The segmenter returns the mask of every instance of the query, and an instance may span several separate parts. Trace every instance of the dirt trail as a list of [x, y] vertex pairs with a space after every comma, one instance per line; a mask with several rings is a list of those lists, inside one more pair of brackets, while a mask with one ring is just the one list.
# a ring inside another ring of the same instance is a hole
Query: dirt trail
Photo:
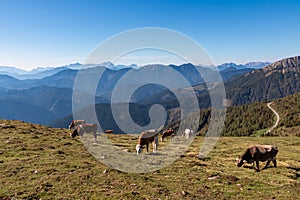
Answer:
[[271, 128], [266, 131], [266, 133], [270, 133], [272, 130], [278, 126], [280, 119], [280, 117], [276, 110], [271, 107], [271, 104], [274, 102], [271, 102], [267, 104], [268, 108], [272, 110], [272, 111], [276, 116], [276, 122], [275, 123]]

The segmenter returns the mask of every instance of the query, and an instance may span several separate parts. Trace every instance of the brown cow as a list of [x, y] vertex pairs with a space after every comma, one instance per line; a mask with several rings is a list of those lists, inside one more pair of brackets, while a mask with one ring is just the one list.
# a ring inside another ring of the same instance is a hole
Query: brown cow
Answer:
[[172, 139], [175, 135], [174, 130], [172, 129], [169, 129], [165, 130], [162, 134], [162, 136], [161, 141], [164, 142], [164, 139], [168, 137], [170, 137]]
[[69, 126], [69, 129], [72, 129], [73, 127], [77, 127], [76, 126], [85, 124], [87, 122], [84, 120], [72, 120], [72, 121]]
[[106, 134], [110, 134], [114, 133], [114, 130], [106, 130], [105, 132]]
[[142, 152], [142, 148], [145, 148], [144, 146], [146, 145], [146, 150], [148, 154], [149, 148], [149, 143], [152, 143], [153, 145], [153, 152], [156, 153], [158, 145], [158, 132], [154, 129], [150, 129], [152, 130], [147, 130], [141, 133], [140, 137], [139, 135], [138, 144], [136, 146], [137, 155], [141, 153]]
[[277, 167], [276, 160], [276, 156], [278, 152], [278, 148], [276, 146], [266, 145], [257, 145], [255, 146], [254, 146], [247, 148], [246, 152], [238, 159], [237, 166], [240, 167], [243, 165], [244, 161], [245, 161], [248, 163], [253, 163], [254, 166], [254, 162], [256, 163], [257, 171], [259, 171], [259, 161], [263, 162], [268, 161], [263, 169], [267, 168], [272, 160], [274, 167]]
[[82, 125], [78, 125], [74, 130], [70, 132], [70, 136], [74, 138], [74, 137], [78, 135], [78, 136], [83, 137], [83, 133], [93, 133], [94, 139], [96, 143], [97, 135], [97, 126], [98, 128], [97, 124], [84, 124]]

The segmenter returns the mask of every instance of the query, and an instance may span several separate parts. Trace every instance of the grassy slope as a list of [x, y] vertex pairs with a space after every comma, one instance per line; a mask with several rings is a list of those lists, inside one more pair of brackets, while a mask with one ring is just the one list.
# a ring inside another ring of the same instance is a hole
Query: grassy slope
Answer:
[[280, 119], [279, 123], [279, 127], [273, 131], [272, 135], [284, 135], [282, 136], [289, 135], [293, 135], [300, 136], [300, 93], [298, 93], [279, 99], [275, 100], [271, 106], [279, 113]]
[[[129, 174], [110, 169], [99, 162], [87, 152], [78, 138], [74, 139], [69, 138], [67, 129], [51, 129], [46, 127], [13, 121], [0, 120], [0, 199], [13, 196], [17, 199], [33, 199], [37, 198], [48, 199], [170, 199], [254, 199], [294, 199], [300, 197], [300, 164], [299, 153], [300, 137], [265, 137], [261, 138], [249, 137], [226, 137], [220, 138], [215, 148], [209, 155], [206, 160], [199, 160], [197, 156], [203, 137], [197, 137], [192, 144], [188, 152], [171, 165], [155, 172], [140, 174]], [[236, 168], [235, 163], [235, 158], [243, 153], [246, 146], [257, 143], [266, 144], [275, 144], [279, 146], [278, 163], [278, 168], [269, 168], [258, 173], [250, 168]], [[129, 152], [134, 152], [135, 140], [130, 139], [129, 135], [110, 135], [111, 140], [121, 148], [129, 148]], [[15, 126], [13, 127], [2, 126], [3, 124]]]
[[[275, 114], [267, 107], [267, 103], [258, 102], [260, 103], [256, 103], [239, 106], [233, 106], [228, 108], [226, 113], [225, 126], [223, 130], [223, 135], [228, 136], [263, 136], [266, 131], [271, 127], [272, 127], [276, 120]], [[279, 113], [280, 117], [280, 121], [278, 127], [274, 129], [270, 135], [275, 136], [300, 136], [300, 93], [296, 93], [286, 97], [274, 100], [271, 106]], [[205, 134], [207, 130], [204, 125], [204, 130], [199, 131], [201, 134]], [[206, 110], [202, 111], [207, 113]], [[208, 119], [205, 123], [207, 124]]]

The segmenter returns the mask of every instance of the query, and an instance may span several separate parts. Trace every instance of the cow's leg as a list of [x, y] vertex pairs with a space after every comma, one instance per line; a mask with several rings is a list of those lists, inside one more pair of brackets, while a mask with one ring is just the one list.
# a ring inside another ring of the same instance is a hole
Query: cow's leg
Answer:
[[277, 167], [277, 163], [276, 158], [272, 158], [274, 159], [272, 160], [274, 164], [275, 169]]
[[271, 160], [268, 160], [266, 164], [263, 169], [266, 169], [270, 164]]
[[156, 153], [158, 148], [158, 137], [157, 135], [154, 139], [153, 144], [153, 152]]
[[257, 159], [256, 163], [257, 171], [260, 171], [259, 166], [259, 161]]
[[94, 138], [94, 142], [97, 143], [97, 132], [93, 132]]
[[83, 139], [83, 135], [84, 131], [80, 130], [79, 135], [81, 139]]
[[149, 143], [147, 143], [146, 146], [146, 153], [150, 152], [149, 151]]
[[154, 141], [153, 143], [153, 153], [156, 153], [157, 149], [157, 145]]
[[94, 143], [97, 143], [97, 136], [94, 136]]

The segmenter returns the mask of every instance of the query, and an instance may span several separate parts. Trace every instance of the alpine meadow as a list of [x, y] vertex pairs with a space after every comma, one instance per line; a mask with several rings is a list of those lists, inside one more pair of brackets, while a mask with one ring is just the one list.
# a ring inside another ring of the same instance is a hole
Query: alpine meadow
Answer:
[[135, 0], [86, 1], [48, 0], [39, 1], [29, 0], [0, 0], [0, 200], [90, 199], [125, 200], [135, 200], [264, 199], [287, 200], [300, 199], [300, 42], [299, 37], [300, 1], [238, 0], [139, 1]]

